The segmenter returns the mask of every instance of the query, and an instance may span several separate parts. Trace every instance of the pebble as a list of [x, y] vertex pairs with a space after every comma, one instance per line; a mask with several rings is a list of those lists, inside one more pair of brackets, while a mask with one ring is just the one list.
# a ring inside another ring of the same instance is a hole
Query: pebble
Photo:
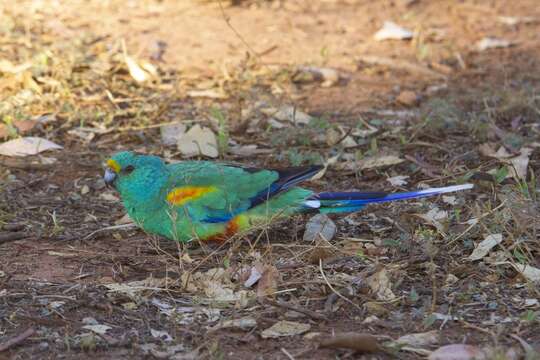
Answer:
[[418, 99], [419, 101], [418, 95], [414, 92], [409, 90], [405, 90], [400, 93], [396, 99], [397, 102], [404, 105], [409, 106], [414, 106], [418, 104]]

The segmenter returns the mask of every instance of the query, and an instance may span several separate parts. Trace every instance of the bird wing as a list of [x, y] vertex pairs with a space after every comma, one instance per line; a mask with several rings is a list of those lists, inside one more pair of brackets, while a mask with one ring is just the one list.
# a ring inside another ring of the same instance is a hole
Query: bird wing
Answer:
[[277, 170], [253, 168], [202, 161], [193, 161], [168, 165], [171, 173], [171, 179], [170, 190], [167, 195], [167, 201], [174, 206], [186, 209], [193, 220], [211, 223], [225, 222], [241, 213], [265, 202], [270, 198], [289, 189], [297, 184], [314, 176], [322, 168], [319, 166], [299, 167]]

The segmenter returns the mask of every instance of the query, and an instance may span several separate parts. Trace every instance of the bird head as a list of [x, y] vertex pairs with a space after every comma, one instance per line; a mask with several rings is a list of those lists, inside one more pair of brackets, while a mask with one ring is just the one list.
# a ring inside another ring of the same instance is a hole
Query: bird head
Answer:
[[107, 185], [114, 186], [120, 193], [124, 200], [143, 201], [148, 197], [154, 196], [162, 187], [166, 183], [168, 175], [167, 167], [161, 158], [156, 156], [137, 154], [133, 152], [126, 151], [114, 154], [111, 158], [106, 161], [104, 180]]

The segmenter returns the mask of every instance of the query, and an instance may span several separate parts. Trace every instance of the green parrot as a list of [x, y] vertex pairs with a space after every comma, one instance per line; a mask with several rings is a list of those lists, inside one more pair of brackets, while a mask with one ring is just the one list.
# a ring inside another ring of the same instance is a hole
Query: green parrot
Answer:
[[176, 241], [187, 242], [194, 240], [223, 240], [256, 226], [299, 213], [338, 213], [358, 211], [368, 204], [429, 196], [472, 188], [471, 184], [459, 185], [398, 193], [372, 192], [325, 192], [319, 193], [297, 186], [300, 182], [309, 179], [321, 170], [322, 166], [296, 167], [278, 170], [262, 169], [205, 161], [189, 161], [167, 164], [159, 157], [126, 151], [117, 153], [107, 161], [104, 179], [107, 184], [116, 188], [131, 219], [148, 233], [157, 234]]

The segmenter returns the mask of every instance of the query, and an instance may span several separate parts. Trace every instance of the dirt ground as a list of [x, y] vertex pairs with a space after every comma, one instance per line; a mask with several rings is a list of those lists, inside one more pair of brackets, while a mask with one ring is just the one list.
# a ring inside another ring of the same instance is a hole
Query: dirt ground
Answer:
[[[206, 359], [450, 359], [449, 352], [461, 359], [536, 359], [540, 351], [540, 265], [538, 179], [540, 168], [540, 8], [535, 0], [506, 1], [342, 0], [223, 1], [168, 0], [126, 1], [0, 1], [0, 136], [6, 141], [22, 136], [40, 136], [64, 147], [29, 157], [0, 156], [0, 359], [113, 358]], [[474, 182], [474, 190], [434, 198], [371, 206], [359, 213], [331, 217], [338, 227], [333, 240], [303, 241], [307, 214], [239, 236], [220, 244], [177, 244], [119, 223], [125, 213], [117, 194], [101, 181], [104, 161], [114, 152], [127, 149], [160, 155], [172, 161], [184, 158], [178, 147], [165, 144], [160, 126], [176, 122], [209, 126], [223, 144], [218, 160], [260, 167], [282, 167], [318, 163], [328, 165], [324, 176], [305, 185], [317, 190], [369, 189], [391, 191]], [[389, 20], [411, 31], [412, 39], [377, 41], [373, 36]], [[470, 257], [485, 239], [497, 241], [475, 259]], [[294, 105], [293, 119], [280, 119], [276, 112]], [[137, 81], [126, 57], [135, 61], [145, 81]], [[256, 271], [262, 276], [254, 286], [244, 284]], [[488, 38], [495, 47], [481, 50], [479, 44]], [[269, 330], [284, 324], [289, 326], [277, 334]], [[295, 123], [302, 115], [310, 119], [307, 124]], [[336, 342], [334, 336], [345, 333], [346, 341]]]

